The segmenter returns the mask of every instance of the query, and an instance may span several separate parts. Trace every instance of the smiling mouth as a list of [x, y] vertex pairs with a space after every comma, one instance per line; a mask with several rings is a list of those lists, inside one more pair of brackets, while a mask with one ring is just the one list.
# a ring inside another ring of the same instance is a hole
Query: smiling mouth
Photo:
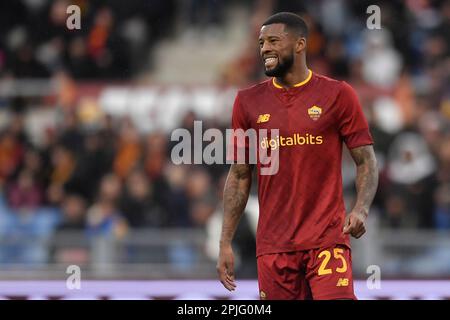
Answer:
[[276, 57], [267, 57], [265, 58], [264, 59], [264, 64], [266, 68], [272, 68], [276, 66], [278, 62], [278, 58]]

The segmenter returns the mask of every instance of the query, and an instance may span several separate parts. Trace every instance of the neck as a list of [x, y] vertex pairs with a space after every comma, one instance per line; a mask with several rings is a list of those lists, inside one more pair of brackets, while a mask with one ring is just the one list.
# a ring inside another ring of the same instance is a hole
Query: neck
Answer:
[[310, 72], [306, 64], [304, 62], [297, 66], [294, 65], [291, 71], [287, 72], [283, 77], [277, 77], [276, 80], [277, 84], [278, 84], [286, 88], [290, 88], [295, 86], [295, 85], [304, 81], [308, 78]]

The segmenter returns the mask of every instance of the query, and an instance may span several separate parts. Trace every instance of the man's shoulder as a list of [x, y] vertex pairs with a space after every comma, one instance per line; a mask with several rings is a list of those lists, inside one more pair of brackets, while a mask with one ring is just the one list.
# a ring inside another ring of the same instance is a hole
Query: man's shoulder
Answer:
[[248, 87], [242, 88], [238, 90], [238, 96], [242, 99], [252, 98], [259, 95], [269, 89], [268, 83], [272, 80], [268, 79], [263, 81], [256, 84], [254, 84]]
[[335, 89], [340, 90], [343, 86], [348, 85], [345, 81], [332, 78], [321, 74], [315, 73], [315, 77], [317, 80], [317, 84], [322, 87], [332, 88]]
[[333, 101], [336, 101], [336, 99], [340, 99], [344, 96], [354, 95], [355, 91], [352, 86], [345, 81], [336, 79], [320, 74], [315, 75], [316, 82], [314, 90], [324, 97]]

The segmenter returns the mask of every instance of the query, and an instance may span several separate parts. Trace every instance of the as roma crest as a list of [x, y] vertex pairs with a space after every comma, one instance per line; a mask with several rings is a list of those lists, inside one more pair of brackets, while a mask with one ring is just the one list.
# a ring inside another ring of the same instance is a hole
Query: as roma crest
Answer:
[[308, 109], [308, 114], [312, 120], [317, 121], [320, 117], [322, 112], [322, 108], [319, 107], [315, 105]]

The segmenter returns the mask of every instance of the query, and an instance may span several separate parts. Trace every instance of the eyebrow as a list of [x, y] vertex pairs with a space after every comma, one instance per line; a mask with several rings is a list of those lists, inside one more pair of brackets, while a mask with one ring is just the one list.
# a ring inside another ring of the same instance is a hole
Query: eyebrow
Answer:
[[[270, 40], [271, 39], [281, 39], [281, 36], [277, 35], [270, 35], [266, 37], [266, 38]], [[258, 40], [259, 41], [263, 40], [265, 38], [263, 37], [259, 37]]]

